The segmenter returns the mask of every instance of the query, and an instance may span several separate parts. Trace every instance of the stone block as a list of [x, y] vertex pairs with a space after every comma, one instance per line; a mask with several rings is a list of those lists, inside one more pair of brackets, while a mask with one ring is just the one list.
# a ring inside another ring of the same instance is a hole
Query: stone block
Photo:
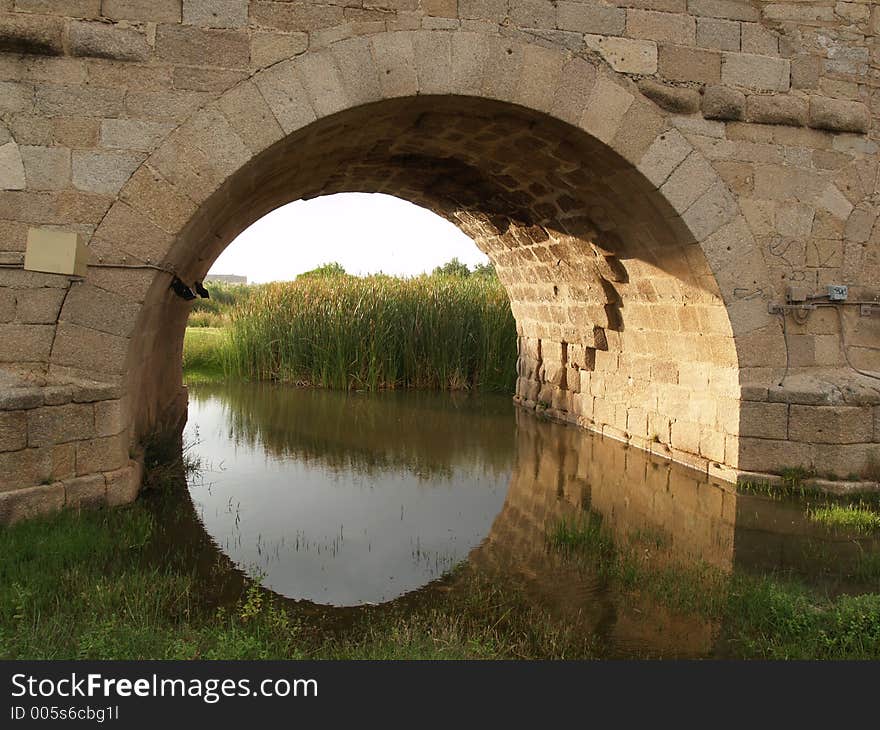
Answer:
[[303, 32], [286, 34], [266, 32], [254, 32], [251, 36], [251, 68], [261, 68], [271, 65], [280, 61], [289, 59], [306, 51], [308, 47], [308, 34]]
[[37, 87], [35, 101], [37, 112], [48, 117], [116, 117], [121, 115], [125, 94], [125, 90], [114, 88], [102, 88], [80, 85], [44, 85]]
[[461, 19], [470, 19], [500, 23], [507, 17], [508, 11], [508, 4], [506, 0], [459, 0], [458, 7], [459, 5], [458, 14]]
[[0, 342], [3, 342], [3, 346], [0, 350], [0, 362], [26, 363], [47, 362], [52, 345], [54, 326], [49, 325], [3, 324], [0, 327]]
[[662, 77], [674, 81], [691, 81], [709, 84], [718, 83], [721, 77], [721, 56], [718, 52], [686, 47], [665, 44], [660, 46], [659, 53], [659, 72]]
[[16, 305], [16, 298], [13, 290], [9, 289], [0, 289], [0, 323], [8, 323], [15, 319]]
[[679, 166], [693, 150], [689, 142], [678, 132], [673, 129], [660, 135], [648, 149], [642, 157], [638, 164], [639, 171], [657, 187], [661, 186], [672, 173], [674, 169]]
[[0, 13], [0, 52], [7, 53], [39, 55], [44, 56], [57, 56], [64, 54], [64, 23], [62, 18], [47, 16], [37, 16], [20, 13]]
[[[746, 22], [741, 24], [741, 52], [772, 56], [779, 53], [779, 38], [775, 31], [759, 23]], [[794, 77], [794, 61], [792, 61], [792, 74]]]
[[30, 112], [33, 106], [34, 89], [31, 84], [9, 81], [0, 81], [0, 113], [13, 113]]
[[308, 3], [292, 3], [264, 2], [260, 0], [250, 2], [250, 21], [251, 25], [275, 29], [287, 32], [305, 32], [314, 31], [339, 25], [344, 21], [344, 12], [342, 7], [331, 5], [320, 5]]
[[20, 146], [20, 150], [26, 176], [28, 188], [32, 190], [53, 190], [62, 189], [69, 186], [71, 175], [71, 153], [69, 149], [62, 147], [28, 146]]
[[246, 26], [248, 22], [248, 0], [183, 0], [183, 23], [208, 28], [238, 28]]
[[578, 123], [587, 105], [596, 80], [596, 69], [592, 64], [582, 58], [573, 58], [563, 66], [560, 85], [557, 91], [552, 110], [553, 115], [573, 125]]
[[693, 16], [685, 14], [671, 13], [634, 9], [628, 9], [626, 19], [626, 35], [633, 38], [646, 39], [684, 46], [695, 44], [696, 26]]
[[516, 88], [515, 98], [517, 102], [534, 109], [549, 111], [553, 104], [563, 65], [565, 59], [557, 51], [538, 47], [529, 46], [524, 51], [524, 62], [522, 72]]
[[128, 116], [139, 118], [181, 122], [188, 118], [213, 95], [206, 92], [199, 92], [183, 90], [166, 90], [162, 91], [130, 91], [125, 97], [125, 109]]
[[788, 405], [784, 403], [770, 403], [751, 401], [743, 401], [740, 406], [739, 426], [738, 430], [739, 436], [767, 439], [786, 439], [788, 435]]
[[656, 73], [658, 65], [658, 56], [657, 45], [654, 41], [638, 40], [608, 36], [585, 34], [584, 38], [587, 47], [599, 53], [611, 66], [614, 70], [623, 73], [643, 74], [648, 75]]
[[[122, 198], [137, 211], [144, 215], [158, 227], [168, 233], [175, 233], [188, 221], [195, 212], [195, 204], [148, 165], [142, 165], [135, 173], [124, 188]], [[268, 120], [265, 127], [270, 128]], [[253, 108], [259, 110], [258, 105]]]
[[749, 3], [742, 0], [688, 0], [688, 12], [693, 15], [744, 21], [760, 21], [760, 11]]
[[23, 411], [0, 411], [0, 452], [5, 452], [16, 451], [23, 449], [27, 446], [27, 412]]
[[622, 121], [634, 99], [633, 95], [625, 89], [604, 76], [599, 76], [590, 100], [580, 121], [580, 126], [595, 137], [607, 143], [612, 140], [620, 127]]
[[95, 413], [94, 417], [95, 423], [95, 434], [98, 436], [114, 436], [123, 432], [127, 426], [125, 411], [121, 400], [109, 400], [98, 402], [94, 404]]
[[24, 289], [16, 291], [16, 319], [19, 323], [28, 324], [53, 324], [57, 321], [61, 305], [65, 295], [65, 290], [48, 288], [41, 288], [37, 289]]
[[532, 28], [556, 28], [556, 9], [555, 4], [544, 0], [510, 0], [509, 7], [510, 18], [515, 25]]
[[65, 496], [65, 507], [76, 509], [93, 509], [107, 505], [106, 483], [104, 475], [99, 475], [80, 477], [63, 481]]
[[159, 26], [156, 39], [156, 54], [160, 60], [175, 64], [199, 66], [215, 66], [225, 68], [248, 68], [250, 59], [250, 46], [248, 34], [241, 30], [219, 30], [198, 28], [190, 26], [168, 26]]
[[16, 11], [49, 15], [57, 15], [78, 18], [93, 18], [101, 15], [101, 0], [9, 0], [10, 6], [14, 5]]
[[275, 65], [255, 76], [254, 81], [285, 133], [291, 133], [317, 118], [292, 61]]
[[871, 128], [871, 115], [864, 103], [816, 96], [812, 96], [810, 100], [809, 119], [809, 126], [818, 129], [826, 129], [831, 131], [865, 133]]
[[102, 0], [102, 13], [105, 17], [115, 20], [126, 20], [165, 23], [179, 23], [181, 19], [181, 0], [151, 0], [147, 3], [142, 0]]
[[0, 391], [0, 411], [25, 410], [37, 407], [43, 403], [43, 392], [41, 388], [35, 387], [17, 387], [13, 388], [5, 388]]
[[28, 411], [28, 446], [33, 447], [47, 446], [94, 437], [94, 407], [90, 404], [68, 404], [60, 406], [46, 406]]
[[71, 478], [75, 476], [75, 451], [76, 447], [74, 442], [70, 442], [55, 445], [51, 447], [52, 455], [52, 473], [51, 477], [52, 481], [62, 480]]
[[843, 406], [814, 406], [791, 404], [790, 409], [789, 436], [792, 440], [810, 443], [847, 444], [871, 442], [873, 437], [873, 414], [870, 407]]
[[801, 98], [785, 94], [775, 94], [773, 95], [752, 95], [748, 97], [746, 107], [746, 119], [751, 122], [766, 124], [777, 124], [795, 126], [802, 126], [806, 124], [808, 115], [807, 102]]
[[35, 486], [0, 493], [0, 525], [10, 525], [20, 521], [57, 512], [63, 508], [65, 503], [64, 487], [61, 483]]
[[132, 333], [137, 318], [141, 309], [139, 305], [125, 297], [99, 288], [89, 284], [85, 283], [72, 288], [65, 301], [61, 317], [63, 321], [89, 328], [101, 332], [122, 336], [127, 336]]
[[818, 88], [820, 75], [820, 61], [819, 57], [806, 55], [797, 57], [791, 60], [791, 84], [793, 88], [800, 89], [814, 89]]
[[109, 506], [117, 506], [131, 503], [136, 499], [140, 490], [142, 479], [142, 471], [139, 465], [133, 461], [123, 468], [105, 473], [107, 485], [106, 490], [107, 502]]
[[741, 120], [745, 117], [746, 103], [746, 96], [742, 93], [729, 87], [718, 85], [712, 85], [705, 88], [702, 101], [703, 113], [706, 118], [727, 121]]
[[[458, 13], [457, 0], [422, 0], [421, 5], [422, 10], [430, 17], [447, 18], [458, 18]], [[396, 10], [409, 9], [415, 10], [415, 5], [411, 8], [392, 3], [391, 7]]]
[[373, 53], [379, 73], [379, 77], [383, 95], [387, 98], [392, 97], [415, 95], [418, 91], [418, 77], [416, 71], [415, 50], [411, 33], [396, 33], [395, 34], [375, 37], [371, 41]]
[[86, 475], [117, 470], [124, 466], [128, 461], [128, 438], [126, 433], [115, 436], [76, 441], [76, 469], [77, 475]]
[[72, 181], [75, 188], [87, 192], [114, 195], [118, 192], [144, 160], [146, 155], [142, 153], [125, 151], [92, 151], [78, 150], [73, 152], [72, 165]]
[[52, 456], [51, 449], [39, 448], [41, 449], [29, 448], [17, 451], [7, 452], [0, 452], [0, 492], [29, 487], [48, 482], [51, 477], [52, 467]]
[[693, 454], [699, 454], [701, 428], [699, 424], [680, 420], [676, 420], [671, 425], [671, 445], [675, 448]]
[[698, 18], [696, 24], [696, 45], [701, 47], [727, 51], [739, 51], [741, 44], [741, 23], [734, 21], [712, 18]]
[[700, 155], [693, 153], [677, 167], [660, 189], [662, 193], [675, 209], [681, 212], [686, 210], [718, 180], [717, 175], [709, 163]]
[[54, 142], [58, 145], [70, 148], [90, 148], [98, 146], [100, 125], [100, 120], [89, 118], [67, 117], [58, 117], [50, 120]]
[[560, 29], [598, 35], [623, 35], [626, 23], [626, 11], [621, 8], [561, 0], [558, 4], [558, 25]]
[[74, 56], [101, 58], [130, 61], [145, 61], [150, 57], [151, 48], [144, 34], [133, 28], [98, 22], [77, 22], [70, 23], [69, 34], [70, 53]]
[[319, 117], [329, 115], [340, 111], [348, 106], [348, 98], [341, 77], [339, 69], [330, 51], [324, 51], [307, 54], [299, 57], [294, 61], [294, 65], [313, 108]]
[[172, 124], [136, 119], [105, 119], [101, 121], [100, 132], [101, 146], [106, 148], [150, 152], [174, 129]]
[[721, 80], [725, 85], [739, 86], [770, 91], [787, 91], [790, 86], [790, 61], [782, 58], [743, 53], [724, 53], [721, 74]]
[[[68, 367], [93, 377], [116, 376], [122, 369], [128, 348], [128, 338], [103, 333], [73, 324], [62, 322], [58, 327], [51, 359], [54, 364]], [[48, 351], [41, 361], [48, 361]], [[0, 327], [0, 336], [2, 336], [2, 327]]]
[[21, 152], [19, 146], [14, 142], [10, 141], [0, 146], [0, 189], [5, 190], [23, 190], [27, 187], [25, 170]]
[[661, 107], [676, 114], [691, 114], [699, 110], [701, 98], [698, 91], [689, 87], [677, 87], [664, 84], [648, 79], [643, 79], [638, 86], [642, 93]]
[[[652, 105], [641, 99], [636, 99], [629, 107], [610, 145], [625, 159], [630, 162], [638, 162], [660, 133], [668, 128], [667, 118]], [[600, 256], [595, 259], [595, 264], [603, 277], [609, 281], [623, 282], [627, 280], [627, 275], [619, 260], [613, 256]]]

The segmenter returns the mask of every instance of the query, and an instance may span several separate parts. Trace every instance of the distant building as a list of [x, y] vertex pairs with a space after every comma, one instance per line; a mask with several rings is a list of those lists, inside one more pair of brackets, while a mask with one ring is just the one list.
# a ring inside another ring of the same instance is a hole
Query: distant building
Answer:
[[247, 277], [242, 275], [208, 274], [205, 279], [205, 283], [215, 283], [238, 284], [247, 284], [248, 282]]

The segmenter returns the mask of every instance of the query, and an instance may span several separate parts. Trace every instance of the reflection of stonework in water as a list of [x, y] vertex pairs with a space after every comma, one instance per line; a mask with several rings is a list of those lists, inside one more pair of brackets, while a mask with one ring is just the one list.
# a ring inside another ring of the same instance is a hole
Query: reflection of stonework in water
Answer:
[[565, 621], [574, 622], [620, 651], [628, 649], [651, 655], [658, 654], [702, 655], [710, 651], [717, 626], [696, 615], [677, 615], [636, 594], [621, 594], [608, 589], [596, 566], [573, 561], [548, 547], [548, 534], [558, 522], [578, 523], [587, 518], [599, 519], [617, 545], [625, 545], [635, 535], [660, 537], [649, 565], [656, 568], [699, 559], [726, 570], [732, 568], [736, 495], [707, 482], [703, 474], [650, 458], [645, 452], [562, 425], [536, 421], [526, 413], [517, 418], [517, 456], [505, 504], [484, 544], [470, 554], [470, 562], [481, 571], [497, 575], [520, 586], [535, 601]]
[[[861, 554], [877, 553], [877, 539], [832, 533], [808, 519], [801, 504], [736, 493], [697, 472], [570, 426], [535, 419], [502, 398], [458, 399], [436, 394], [393, 393], [356, 395], [251, 384], [194, 388], [190, 424], [200, 426], [198, 451], [207, 463], [206, 485], [191, 484], [190, 492], [210, 537], [196, 524], [197, 556], [213, 538], [230, 560], [223, 564], [268, 573], [265, 585], [287, 596], [306, 597], [333, 615], [364, 601], [388, 601], [388, 610], [405, 610], [410, 601], [430, 603], [445, 591], [469, 591], [472, 573], [516, 590], [560, 630], [591, 638], [595, 652], [608, 656], [706, 656], [713, 652], [724, 627], [694, 606], [673, 610], [651, 591], [651, 578], [699, 582], [703, 569], [716, 578], [737, 570], [759, 572], [792, 569], [807, 576], [822, 565], [844, 573]], [[600, 549], [568, 555], [550, 545], [554, 527], [563, 521], [573, 525], [585, 519], [600, 524], [605, 541]], [[640, 579], [626, 583], [603, 570], [604, 549], [636, 556]], [[458, 561], [469, 567], [434, 582]], [[704, 584], [691, 582], [678, 587], [699, 591]], [[359, 539], [357, 524], [369, 534], [366, 543]], [[222, 458], [225, 468], [209, 471]]]
[[843, 572], [859, 558], [878, 550], [878, 539], [831, 532], [808, 519], [802, 505], [737, 493], [726, 484], [709, 482], [704, 475], [602, 437], [587, 434], [564, 425], [537, 421], [527, 414], [518, 413], [516, 458], [506, 501], [484, 543], [470, 554], [469, 562], [480, 571], [521, 587], [533, 601], [560, 618], [602, 638], [607, 652], [655, 655], [703, 656], [711, 652], [721, 626], [695, 612], [675, 613], [651, 596], [637, 591], [623, 592], [607, 585], [594, 561], [573, 561], [549, 547], [549, 534], [560, 522], [577, 523], [587, 519], [598, 520], [617, 548], [638, 550], [646, 570], [655, 571], [706, 564], [727, 574], [735, 568], [750, 571], [793, 570], [805, 576], [830, 565]]

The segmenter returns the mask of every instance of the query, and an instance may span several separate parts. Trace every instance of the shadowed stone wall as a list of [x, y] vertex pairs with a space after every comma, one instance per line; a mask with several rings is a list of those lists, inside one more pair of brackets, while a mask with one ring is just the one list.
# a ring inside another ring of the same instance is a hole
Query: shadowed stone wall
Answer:
[[[81, 481], [102, 474], [103, 488], [132, 499], [140, 482], [137, 460], [142, 439], [182, 407], [180, 352], [188, 306], [168, 290], [173, 271], [188, 283], [201, 278], [234, 236], [267, 211], [292, 200], [343, 191], [384, 192], [412, 200], [455, 222], [492, 258], [510, 294], [521, 337], [517, 401], [725, 478], [804, 465], [840, 477], [876, 479], [880, 454], [880, 391], [870, 373], [880, 369], [880, 268], [877, 145], [879, 8], [868, 2], [763, 3], [734, 0], [630, 0], [615, 2], [520, 0], [340, 0], [330, 3], [221, 0], [0, 0], [0, 368], [0, 500], [7, 515], [16, 515], [38, 495], [75, 493]], [[30, 227], [75, 231], [89, 245], [91, 265], [84, 280], [22, 271], [21, 260]], [[850, 304], [770, 314], [792, 286], [804, 295], [822, 295], [829, 284], [848, 284]], [[91, 426], [71, 430], [62, 407], [92, 402]], [[94, 389], [106, 394], [118, 418], [108, 427]], [[56, 404], [56, 389], [72, 394]]]

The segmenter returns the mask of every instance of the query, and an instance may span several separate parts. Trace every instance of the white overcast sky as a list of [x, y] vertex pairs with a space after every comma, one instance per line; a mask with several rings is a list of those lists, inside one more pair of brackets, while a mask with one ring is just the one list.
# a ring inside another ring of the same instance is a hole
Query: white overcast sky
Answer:
[[429, 211], [406, 201], [382, 194], [346, 193], [291, 203], [276, 210], [259, 220], [235, 239], [211, 267], [210, 274], [244, 274], [253, 283], [294, 279], [298, 274], [331, 262], [338, 262], [350, 273], [360, 275], [379, 272], [408, 276], [430, 271], [454, 257], [471, 266], [489, 262], [472, 241], [452, 224]]

